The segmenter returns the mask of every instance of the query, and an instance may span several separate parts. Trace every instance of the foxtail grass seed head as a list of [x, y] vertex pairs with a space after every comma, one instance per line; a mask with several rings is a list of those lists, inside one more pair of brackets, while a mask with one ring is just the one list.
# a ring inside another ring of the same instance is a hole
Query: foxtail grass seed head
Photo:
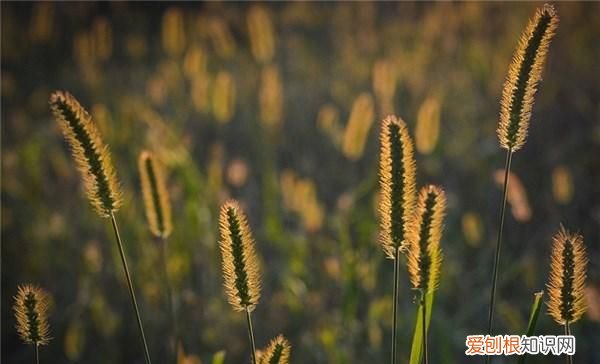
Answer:
[[526, 139], [533, 106], [534, 98], [548, 52], [550, 43], [555, 33], [559, 20], [557, 13], [552, 5], [546, 4], [537, 10], [534, 16], [530, 21], [520, 39], [514, 54], [503, 89], [502, 95], [499, 126], [497, 132], [501, 146], [506, 149], [513, 151], [519, 150], [524, 144]]
[[548, 298], [548, 313], [558, 324], [563, 325], [575, 322], [579, 320], [586, 310], [586, 306], [584, 294], [585, 287], [587, 259], [582, 235], [571, 233], [566, 230], [561, 226], [559, 232], [554, 236], [551, 256], [549, 278], [547, 285]]
[[14, 297], [15, 303], [13, 307], [17, 323], [16, 328], [20, 337], [26, 344], [39, 345], [46, 345], [50, 342], [49, 330], [49, 326], [47, 318], [48, 304], [48, 296], [42, 289], [31, 285], [23, 285], [18, 287], [17, 295]]
[[70, 146], [73, 157], [82, 176], [87, 196], [95, 211], [102, 217], [109, 217], [111, 213], [117, 211], [122, 202], [122, 197], [115, 171], [112, 163], [109, 149], [103, 142], [96, 126], [87, 112], [71, 94], [61, 91], [56, 91], [51, 94], [49, 102], [52, 112], [62, 131], [65, 138]]
[[379, 177], [381, 196], [379, 205], [380, 223], [380, 242], [388, 258], [395, 259], [395, 249], [405, 247], [407, 243], [407, 228], [412, 216], [415, 204], [416, 166], [414, 156], [413, 144], [406, 125], [403, 120], [394, 116], [389, 116], [383, 120], [380, 137], [380, 162]]
[[148, 151], [142, 151], [139, 156], [138, 165], [140, 176], [142, 192], [145, 206], [146, 215], [151, 233], [157, 237], [166, 238], [171, 234], [172, 228], [171, 206], [165, 182], [162, 165], [152, 153]]
[[431, 291], [437, 288], [439, 282], [440, 270], [442, 259], [442, 254], [440, 243], [443, 227], [443, 221], [445, 213], [446, 203], [446, 199], [444, 191], [440, 188], [435, 186], [429, 185], [421, 189], [419, 195], [417, 204], [409, 232], [409, 240], [410, 244], [407, 253], [408, 259], [407, 263], [411, 282], [414, 288], [418, 289], [422, 289], [426, 292]]
[[224, 286], [230, 303], [236, 311], [253, 310], [259, 301], [261, 288], [258, 261], [255, 250], [255, 244], [244, 213], [236, 201], [231, 200], [225, 203], [221, 208], [219, 220], [220, 234], [220, 247], [222, 255], [222, 268], [224, 279]]
[[290, 344], [281, 334], [271, 341], [269, 345], [265, 350], [261, 352], [260, 359], [258, 360], [258, 364], [288, 364], [291, 348]]

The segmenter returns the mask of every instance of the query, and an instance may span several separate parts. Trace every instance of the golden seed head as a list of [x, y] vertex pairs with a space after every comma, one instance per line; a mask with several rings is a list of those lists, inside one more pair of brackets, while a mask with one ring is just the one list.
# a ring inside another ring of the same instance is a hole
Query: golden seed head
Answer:
[[406, 125], [403, 120], [394, 116], [389, 116], [383, 120], [380, 137], [380, 160], [379, 177], [381, 197], [379, 205], [380, 223], [380, 242], [388, 258], [394, 259], [396, 248], [404, 247], [407, 243], [407, 228], [413, 213], [415, 204], [416, 166], [414, 157], [413, 144]]
[[56, 91], [51, 94], [49, 103], [53, 114], [61, 129], [70, 147], [74, 159], [83, 179], [87, 197], [95, 210], [101, 217], [108, 217], [119, 208], [122, 202], [122, 197], [115, 171], [112, 163], [109, 149], [102, 141], [98, 130], [87, 112], [71, 94], [61, 91]]
[[563, 325], [578, 321], [586, 310], [586, 306], [584, 294], [586, 275], [587, 258], [583, 241], [583, 236], [579, 234], [570, 233], [561, 226], [560, 230], [553, 238], [553, 243], [551, 255], [549, 278], [547, 285], [548, 297], [548, 313], [558, 324]]
[[259, 364], [288, 364], [291, 348], [290, 344], [282, 335], [278, 335], [277, 337], [272, 340], [267, 348], [261, 352], [260, 358], [258, 361]]
[[442, 233], [446, 204], [446, 199], [444, 191], [436, 186], [431, 185], [423, 187], [420, 191], [417, 204], [411, 225], [409, 231], [409, 245], [407, 253], [407, 263], [411, 282], [414, 288], [431, 291], [437, 288], [439, 282], [440, 270], [442, 259], [442, 253], [440, 243]]
[[142, 192], [145, 206], [146, 215], [151, 233], [157, 237], [167, 238], [172, 233], [172, 226], [171, 205], [165, 182], [162, 165], [151, 152], [145, 150], [140, 153], [138, 161]]
[[220, 239], [219, 243], [222, 255], [222, 268], [224, 279], [224, 286], [230, 303], [236, 311], [253, 310], [258, 303], [261, 289], [258, 259], [256, 255], [253, 238], [244, 213], [236, 201], [230, 200], [222, 206], [219, 217]]
[[266, 8], [261, 5], [253, 5], [249, 10], [247, 16], [247, 23], [252, 53], [257, 61], [264, 63], [268, 62], [273, 58], [275, 49], [275, 35], [271, 18]]
[[502, 147], [509, 150], [518, 151], [525, 143], [535, 95], [549, 48], [550, 43], [555, 33], [559, 19], [557, 13], [552, 5], [545, 4], [542, 8], [538, 9], [528, 24], [520, 39], [514, 54], [504, 85], [502, 95], [499, 126], [497, 132]]
[[19, 287], [16, 296], [14, 297], [15, 303], [13, 307], [17, 323], [16, 328], [19, 335], [25, 343], [35, 345], [46, 345], [50, 342], [49, 331], [49, 326], [47, 318], [48, 304], [48, 296], [42, 289], [31, 285], [24, 285]]

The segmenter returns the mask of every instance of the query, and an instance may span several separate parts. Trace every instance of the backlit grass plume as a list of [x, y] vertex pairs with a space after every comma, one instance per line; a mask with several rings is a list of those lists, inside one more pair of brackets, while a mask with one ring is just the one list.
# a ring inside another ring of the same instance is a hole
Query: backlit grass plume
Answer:
[[395, 364], [397, 355], [396, 348], [397, 315], [398, 311], [398, 286], [400, 266], [399, 260], [400, 250], [407, 246], [407, 231], [414, 208], [415, 200], [415, 189], [416, 169], [413, 144], [404, 121], [394, 116], [389, 116], [382, 121], [380, 136], [380, 167], [379, 172], [380, 194], [379, 212], [380, 216], [380, 242], [387, 257], [394, 260], [393, 314], [392, 337], [392, 348], [391, 363]]
[[234, 310], [246, 312], [248, 331], [251, 347], [252, 363], [256, 364], [256, 350], [250, 314], [258, 303], [261, 288], [258, 261], [254, 246], [254, 241], [244, 213], [236, 201], [230, 200], [222, 206], [219, 219], [220, 235], [220, 247], [222, 255], [222, 267], [225, 289], [228, 299]]
[[67, 92], [61, 91], [56, 91], [51, 94], [49, 102], [53, 114], [70, 146], [73, 157], [82, 176], [88, 198], [96, 211], [100, 216], [110, 218], [115, 236], [128, 286], [131, 302], [136, 315], [138, 330], [144, 350], [145, 364], [151, 364], [149, 352], [134, 289], [118, 227], [115, 213], [121, 205], [122, 199], [115, 171], [112, 164], [108, 148], [101, 139], [100, 134], [91, 117], [73, 96]]
[[414, 152], [413, 143], [408, 132], [408, 128], [403, 120], [394, 116], [389, 116], [383, 120], [380, 137], [380, 161], [379, 178], [381, 197], [379, 205], [380, 223], [380, 242], [388, 258], [396, 260], [396, 250], [407, 244], [407, 227], [412, 215], [415, 203], [416, 166], [414, 158]]
[[551, 41], [555, 33], [559, 20], [557, 13], [552, 5], [546, 4], [538, 9], [521, 36], [513, 57], [503, 89], [500, 114], [500, 123], [497, 131], [501, 146], [506, 149], [516, 151], [520, 149], [525, 142], [535, 96]]
[[442, 257], [440, 244], [446, 205], [446, 199], [444, 191], [440, 188], [429, 184], [420, 190], [414, 215], [409, 230], [409, 245], [407, 251], [407, 262], [410, 279], [414, 289], [420, 290], [421, 296], [420, 303], [422, 338], [422, 352], [424, 363], [428, 363], [427, 338], [427, 311], [426, 296], [434, 291], [438, 287]]
[[[502, 94], [499, 125], [497, 131], [501, 147], [506, 148], [506, 155], [502, 203], [500, 208], [497, 238], [493, 264], [492, 280], [489, 303], [487, 333], [492, 335], [495, 302], [499, 271], [500, 256], [510, 170], [513, 152], [519, 150], [525, 143], [535, 95], [549, 47], [551, 41], [558, 25], [558, 16], [553, 6], [545, 4], [542, 8], [538, 9], [521, 36], [508, 71]], [[485, 363], [490, 363], [491, 357], [486, 355]]]
[[171, 234], [172, 228], [171, 205], [165, 183], [162, 165], [150, 151], [142, 151], [139, 156], [138, 165], [146, 214], [150, 230], [155, 237], [166, 238]]
[[548, 297], [548, 313], [559, 325], [563, 325], [567, 328], [571, 324], [579, 320], [585, 311], [586, 307], [584, 294], [586, 275], [587, 258], [583, 241], [583, 236], [579, 234], [570, 233], [561, 226], [559, 232], [554, 236], [551, 257], [549, 279], [547, 285]]
[[288, 364], [291, 349], [291, 345], [289, 343], [282, 335], [278, 335], [277, 337], [272, 340], [267, 348], [260, 354], [259, 364]]
[[39, 346], [46, 345], [50, 342], [49, 330], [49, 326], [47, 318], [48, 304], [48, 295], [40, 288], [30, 285], [23, 285], [18, 287], [17, 293], [14, 298], [15, 302], [13, 307], [17, 323], [16, 328], [20, 337], [26, 344], [33, 345], [35, 354], [35, 361], [39, 364]]
[[108, 148], [103, 142], [96, 126], [87, 112], [69, 92], [55, 91], [50, 96], [50, 107], [70, 147], [74, 159], [83, 179], [87, 197], [98, 214], [103, 217], [110, 217], [111, 213], [117, 211], [122, 201], [119, 185]]
[[442, 258], [440, 243], [442, 233], [446, 202], [445, 194], [443, 190], [437, 186], [429, 185], [420, 190], [414, 217], [409, 234], [409, 246], [407, 250], [408, 263], [407, 264], [413, 288], [428, 291], [435, 290], [439, 282], [440, 269]]

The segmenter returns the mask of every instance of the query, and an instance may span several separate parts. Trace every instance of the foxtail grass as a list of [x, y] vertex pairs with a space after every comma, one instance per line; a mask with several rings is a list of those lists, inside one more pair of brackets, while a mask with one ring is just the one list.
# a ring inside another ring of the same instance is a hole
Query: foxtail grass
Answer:
[[251, 317], [251, 313], [259, 302], [261, 286], [258, 260], [255, 250], [255, 243], [244, 212], [236, 201], [230, 200], [221, 207], [219, 221], [220, 239], [219, 243], [222, 256], [222, 269], [224, 280], [224, 287], [230, 304], [235, 311], [245, 311], [251, 350], [252, 363], [257, 364], [255, 341]]
[[413, 144], [404, 121], [394, 116], [389, 116], [383, 120], [380, 135], [380, 164], [379, 168], [380, 198], [379, 210], [380, 220], [380, 243], [388, 259], [392, 259], [394, 263], [393, 312], [391, 363], [395, 364], [397, 356], [397, 345], [396, 341], [398, 304], [398, 289], [400, 265], [400, 253], [408, 244], [407, 232], [415, 205], [416, 164], [414, 159]]
[[170, 325], [171, 335], [169, 347], [172, 356], [176, 358], [176, 351], [175, 347], [178, 340], [177, 318], [173, 299], [173, 295], [168, 274], [167, 255], [167, 240], [172, 231], [172, 222], [171, 205], [165, 181], [163, 166], [154, 154], [149, 151], [145, 150], [140, 153], [138, 160], [138, 167], [145, 210], [148, 226], [151, 233], [154, 237], [160, 240], [160, 257], [162, 268], [163, 279], [166, 290], [168, 310], [170, 315]]
[[135, 293], [115, 215], [122, 202], [122, 196], [108, 146], [103, 143], [99, 132], [90, 115], [70, 93], [61, 91], [56, 91], [51, 94], [49, 102], [53, 114], [60, 127], [65, 138], [70, 147], [73, 158], [82, 177], [87, 197], [95, 211], [103, 218], [110, 218], [121, 258], [129, 290], [131, 301], [136, 315], [139, 334], [144, 350], [144, 356], [147, 364], [151, 363], [140, 313], [137, 302]]
[[[548, 313], [555, 322], [564, 326], [564, 335], [571, 335], [570, 325], [579, 320], [586, 310], [586, 304], [584, 294], [586, 275], [587, 258], [582, 235], [568, 232], [562, 225], [559, 231], [554, 237], [551, 254], [549, 278], [547, 283], [548, 299]], [[572, 364], [572, 356], [567, 355], [567, 363]]]
[[266, 349], [261, 352], [258, 361], [259, 364], [288, 364], [291, 350], [291, 345], [282, 335], [278, 335], [277, 337], [272, 340]]
[[[513, 56], [503, 88], [500, 112], [500, 119], [497, 133], [501, 147], [506, 149], [506, 155], [503, 194], [499, 217], [499, 226], [494, 257], [488, 316], [487, 333], [492, 335], [494, 310], [496, 299], [497, 284], [503, 233], [508, 181], [513, 153], [521, 149], [525, 143], [528, 132], [534, 100], [551, 41], [558, 25], [558, 16], [553, 6], [546, 4], [537, 10], [522, 34]], [[486, 356], [486, 363], [490, 361], [490, 356]]]
[[440, 188], [429, 184], [420, 190], [414, 216], [409, 231], [409, 245], [407, 249], [407, 264], [411, 283], [414, 289], [418, 290], [421, 296], [419, 304], [421, 309], [422, 347], [422, 356], [424, 364], [428, 364], [427, 335], [427, 310], [426, 299], [427, 295], [431, 295], [438, 286], [442, 259], [442, 252], [440, 247], [446, 203], [445, 192]]
[[16, 320], [16, 328], [20, 338], [28, 345], [32, 345], [34, 352], [35, 363], [39, 364], [39, 346], [47, 345], [51, 339], [49, 334], [50, 330], [47, 316], [48, 306], [48, 296], [46, 292], [38, 287], [26, 284], [18, 287], [17, 293], [14, 299], [15, 302], [13, 308]]

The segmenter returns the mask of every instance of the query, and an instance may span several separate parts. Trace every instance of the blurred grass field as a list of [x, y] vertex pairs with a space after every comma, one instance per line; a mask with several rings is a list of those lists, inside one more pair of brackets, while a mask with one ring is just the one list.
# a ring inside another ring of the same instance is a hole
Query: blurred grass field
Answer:
[[[503, 157], [496, 135], [501, 88], [519, 35], [538, 3], [268, 3], [2, 3], [1, 93], [2, 139], [2, 363], [30, 363], [30, 348], [18, 342], [10, 305], [18, 283], [38, 283], [54, 296], [50, 319], [52, 342], [41, 350], [42, 363], [137, 363], [142, 359], [118, 254], [108, 222], [98, 220], [83, 196], [81, 182], [47, 103], [54, 89], [68, 89], [90, 111], [111, 151], [125, 196], [120, 221], [153, 356], [159, 364], [166, 348], [163, 332], [169, 318], [160, 276], [155, 270], [160, 253], [146, 226], [136, 164], [141, 149], [153, 149], [166, 166], [174, 220], [168, 260], [183, 338], [182, 348], [191, 360], [210, 363], [214, 353], [225, 350], [225, 363], [246, 362], [247, 346], [244, 317], [231, 312], [223, 291], [217, 237], [218, 206], [230, 196], [241, 201], [248, 214], [262, 262], [263, 296], [255, 312], [257, 345], [263, 347], [280, 331], [292, 342], [292, 363], [385, 363], [389, 357], [392, 269], [377, 242], [377, 136], [381, 119], [392, 112], [406, 120], [417, 147], [417, 184], [434, 183], [444, 186], [449, 201], [442, 245], [445, 257], [429, 335], [430, 359], [437, 363], [464, 363], [465, 336], [485, 332], [497, 213], [501, 197]], [[560, 24], [548, 58], [534, 109], [527, 145], [513, 159], [496, 325], [498, 334], [523, 334], [534, 292], [544, 289], [548, 270], [551, 238], [561, 222], [584, 235], [589, 257], [588, 313], [573, 329], [577, 339], [576, 363], [599, 363], [600, 327], [600, 138], [600, 5], [596, 3], [557, 3]], [[400, 362], [408, 361], [416, 308], [407, 273], [401, 275]], [[559, 335], [562, 331], [543, 311], [537, 333]], [[531, 363], [559, 362], [563, 358], [529, 357]], [[516, 358], [496, 358], [495, 363], [510, 363]]]

